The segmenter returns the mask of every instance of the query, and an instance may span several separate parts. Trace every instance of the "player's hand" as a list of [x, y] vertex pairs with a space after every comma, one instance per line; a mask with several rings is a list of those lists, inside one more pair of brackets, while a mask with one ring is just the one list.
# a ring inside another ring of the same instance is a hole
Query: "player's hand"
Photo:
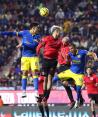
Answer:
[[82, 85], [81, 90], [84, 90], [85, 89], [85, 85], [83, 83], [83, 87]]

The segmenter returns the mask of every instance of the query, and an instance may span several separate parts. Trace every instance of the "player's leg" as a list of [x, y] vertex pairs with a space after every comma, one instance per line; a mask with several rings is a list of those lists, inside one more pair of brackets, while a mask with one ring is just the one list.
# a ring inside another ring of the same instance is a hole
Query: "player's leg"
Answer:
[[42, 95], [39, 95], [37, 102], [39, 110], [40, 110], [42, 117], [45, 117], [44, 109], [42, 101]]
[[[44, 79], [43, 87], [44, 93], [43, 92], [44, 96], [44, 98], [47, 94], [47, 89], [48, 79], [49, 67], [49, 62], [51, 62], [47, 59], [43, 58], [42, 64], [42, 68]], [[46, 100], [45, 98], [44, 100]]]
[[[80, 94], [80, 98], [79, 102], [80, 104], [78, 105], [82, 106], [85, 100], [84, 99], [81, 93]], [[77, 92], [77, 86], [75, 84], [73, 87], [76, 92]]]
[[38, 86], [39, 82], [38, 84], [39, 71], [40, 71], [39, 58], [37, 57], [33, 57], [30, 59], [31, 71], [32, 69], [33, 82], [35, 93], [35, 97], [39, 96], [38, 95]]
[[[61, 80], [66, 81], [71, 78], [69, 77], [72, 77], [71, 72], [70, 70], [69, 70], [70, 69], [66, 70], [58, 74], [58, 78]], [[71, 89], [68, 87], [64, 87], [68, 90], [66, 90], [68, 94], [69, 99], [71, 100], [70, 109], [74, 107], [75, 103], [72, 93]]]
[[[62, 84], [64, 87], [70, 100], [72, 106], [73, 105], [74, 105], [75, 102], [72, 94], [72, 91], [69, 85], [69, 81], [67, 80], [68, 81], [64, 81]], [[60, 65], [58, 68], [58, 73], [62, 72], [69, 69], [70, 66], [66, 64], [64, 65]]]
[[[42, 63], [42, 67], [44, 75], [44, 82], [43, 86], [44, 92], [44, 96], [43, 100], [46, 101], [44, 100], [48, 99], [50, 92], [50, 90], [48, 90], [48, 85], [49, 79], [48, 81], [49, 77], [51, 79], [51, 77], [49, 73], [50, 71], [51, 66], [51, 62], [52, 60], [44, 58]], [[51, 82], [50, 80], [49, 86], [51, 83]]]
[[98, 94], [88, 94], [88, 96], [90, 99], [90, 104], [91, 110], [93, 117], [96, 117], [95, 107], [95, 103], [97, 106], [98, 102]]
[[49, 97], [52, 85], [52, 78], [54, 77], [55, 71], [57, 65], [57, 61], [56, 60], [52, 60], [50, 61], [48, 66], [49, 66], [48, 76], [47, 87], [47, 92], [45, 96], [46, 99], [50, 98]]
[[96, 117], [95, 106], [95, 101], [91, 99], [90, 102], [91, 110], [93, 117]]
[[[73, 78], [75, 81], [76, 86], [77, 98], [76, 102], [75, 107], [76, 108], [80, 106], [80, 100], [82, 95], [81, 92], [81, 88], [83, 84], [83, 74], [77, 74], [73, 73]], [[83, 101], [85, 100], [81, 100], [81, 104], [83, 104]], [[82, 99], [83, 99], [83, 98], [82, 97]]]
[[22, 89], [23, 91], [22, 96], [23, 98], [26, 97], [26, 92], [27, 80], [29, 68], [30, 67], [29, 64], [30, 66], [29, 59], [26, 57], [22, 57], [21, 59], [21, 63], [22, 77]]
[[70, 109], [72, 109], [75, 104], [75, 102], [73, 96], [72, 91], [69, 85], [69, 82], [67, 81], [63, 81], [63, 85], [66, 91], [71, 103], [70, 104]]
[[43, 102], [43, 105], [46, 112], [47, 117], [49, 117], [49, 106], [48, 108], [47, 100]]

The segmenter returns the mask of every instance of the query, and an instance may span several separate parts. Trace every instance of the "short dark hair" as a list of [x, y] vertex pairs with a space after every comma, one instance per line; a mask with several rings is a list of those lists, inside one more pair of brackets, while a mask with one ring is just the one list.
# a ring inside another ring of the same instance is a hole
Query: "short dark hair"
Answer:
[[86, 69], [91, 68], [89, 69], [94, 70], [94, 67], [92, 66], [87, 66]]
[[34, 22], [30, 24], [30, 28], [35, 27], [39, 27], [39, 23], [38, 22]]
[[69, 45], [71, 46], [75, 48], [76, 48], [76, 45], [72, 43]]

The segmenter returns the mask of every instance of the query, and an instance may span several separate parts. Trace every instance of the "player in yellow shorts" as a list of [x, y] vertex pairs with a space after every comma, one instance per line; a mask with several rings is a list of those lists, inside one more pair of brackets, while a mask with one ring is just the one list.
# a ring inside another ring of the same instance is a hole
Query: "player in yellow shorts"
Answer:
[[67, 80], [71, 78], [74, 80], [76, 85], [77, 99], [76, 104], [75, 102], [76, 107], [80, 105], [79, 104], [81, 93], [81, 88], [83, 84], [83, 79], [85, 67], [86, 61], [86, 56], [88, 55], [93, 56], [94, 59], [97, 60], [96, 54], [92, 52], [88, 52], [87, 50], [83, 50], [79, 49], [81, 50], [76, 49], [76, 47], [73, 43], [70, 47], [70, 51], [69, 54], [68, 54], [71, 60], [71, 65], [70, 69], [64, 71], [58, 74], [58, 78], [64, 80], [62, 81]]
[[38, 80], [39, 64], [39, 58], [37, 56], [36, 52], [36, 48], [39, 42], [40, 37], [39, 32], [39, 24], [36, 22], [32, 23], [30, 26], [30, 30], [25, 30], [18, 32], [8, 32], [6, 31], [0, 32], [1, 35], [6, 35], [17, 36], [22, 37], [22, 41], [21, 39], [20, 43], [17, 47], [23, 46], [22, 47], [22, 55], [21, 62], [22, 78], [22, 88], [23, 92], [22, 97], [26, 97], [26, 91], [27, 81], [28, 73], [31, 69], [33, 76], [33, 78], [34, 86], [36, 94], [37, 94], [38, 90]]

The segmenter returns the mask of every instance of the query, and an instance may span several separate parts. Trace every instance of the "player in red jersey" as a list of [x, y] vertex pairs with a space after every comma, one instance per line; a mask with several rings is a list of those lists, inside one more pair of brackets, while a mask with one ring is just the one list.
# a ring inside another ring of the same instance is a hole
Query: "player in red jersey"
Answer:
[[96, 117], [95, 108], [95, 104], [98, 104], [98, 77], [95, 73], [94, 75], [92, 68], [88, 67], [86, 70], [87, 75], [85, 75], [83, 81], [84, 79], [84, 84], [87, 88], [88, 97], [90, 98], [90, 104], [93, 117]]
[[[70, 68], [70, 58], [68, 58], [68, 54], [70, 50], [69, 48], [70, 44], [69, 42], [69, 38], [70, 37], [66, 36], [62, 39], [62, 43], [58, 56], [58, 73], [59, 73], [66, 70]], [[68, 85], [70, 81], [64, 81], [63, 83], [61, 82], [63, 85], [66, 91], [71, 102], [70, 106], [70, 110], [74, 105], [75, 103], [72, 93], [72, 91], [69, 85]], [[72, 84], [72, 81], [71, 82]]]
[[39, 96], [37, 102], [39, 109], [42, 115], [42, 117], [45, 117], [45, 114], [44, 109], [45, 109], [47, 116], [48, 117], [49, 117], [49, 110], [48, 106], [47, 101], [42, 102], [44, 101], [42, 101], [44, 95], [42, 94], [44, 93], [43, 89], [44, 77], [42, 73], [39, 78], [39, 85], [38, 90]]
[[44, 47], [43, 56], [43, 60], [42, 65], [44, 73], [45, 78], [44, 83], [44, 98], [46, 101], [49, 97], [49, 96], [52, 84], [52, 79], [54, 76], [55, 71], [57, 64], [58, 52], [61, 46], [61, 42], [62, 43], [60, 38], [61, 28], [62, 27], [56, 26], [52, 26], [51, 31], [51, 35], [44, 37], [37, 47], [37, 51], [38, 55], [40, 53], [40, 49], [43, 47]]

